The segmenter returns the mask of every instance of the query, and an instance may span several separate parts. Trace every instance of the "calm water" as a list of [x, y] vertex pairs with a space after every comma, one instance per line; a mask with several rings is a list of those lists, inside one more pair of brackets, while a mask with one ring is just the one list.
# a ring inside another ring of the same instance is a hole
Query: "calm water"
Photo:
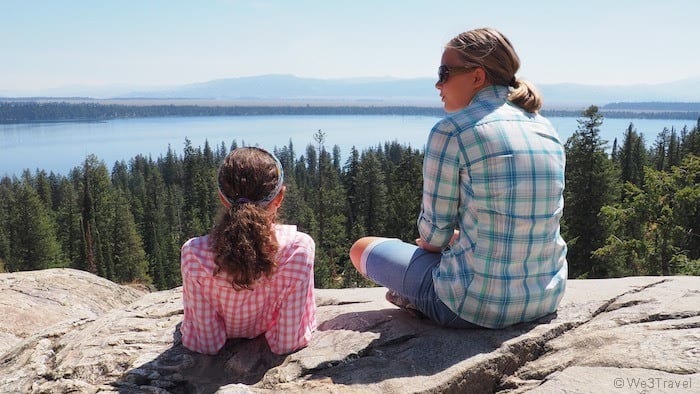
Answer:
[[[24, 169], [40, 169], [65, 175], [74, 167], [80, 165], [87, 154], [94, 154], [111, 168], [116, 160], [128, 160], [138, 154], [150, 155], [155, 159], [164, 154], [170, 145], [178, 154], [182, 154], [185, 138], [189, 138], [194, 146], [202, 146], [207, 139], [214, 149], [223, 141], [228, 148], [234, 140], [240, 145], [257, 145], [269, 149], [286, 145], [292, 140], [297, 155], [303, 154], [308, 144], [314, 144], [313, 135], [320, 129], [326, 133], [326, 147], [330, 150], [335, 144], [339, 147], [344, 158], [354, 145], [359, 151], [389, 141], [397, 141], [422, 150], [429, 130], [439, 118], [423, 116], [309, 116], [186, 117], [133, 119], [121, 119], [104, 122], [70, 123], [45, 123], [0, 125], [0, 175], [20, 175]], [[696, 122], [689, 120], [605, 119], [601, 131], [602, 137], [611, 143], [616, 138], [621, 141], [623, 133], [631, 121], [649, 146], [664, 127], [680, 129], [685, 125], [692, 129]], [[577, 129], [576, 118], [550, 117], [563, 142]]]

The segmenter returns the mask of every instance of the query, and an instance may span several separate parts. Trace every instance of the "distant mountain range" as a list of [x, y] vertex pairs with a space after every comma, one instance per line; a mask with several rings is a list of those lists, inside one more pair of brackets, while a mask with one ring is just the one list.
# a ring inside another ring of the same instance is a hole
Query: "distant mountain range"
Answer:
[[[256, 76], [213, 80], [206, 82], [159, 88], [132, 88], [121, 86], [117, 87], [87, 88], [75, 87], [33, 92], [32, 96], [109, 98], [132, 99], [183, 99], [241, 101], [263, 104], [267, 102], [317, 102], [332, 101], [350, 105], [417, 105], [440, 106], [434, 79], [426, 78], [401, 79], [391, 78], [314, 79], [297, 77], [290, 75], [262, 75]], [[543, 93], [546, 108], [576, 108], [592, 105], [602, 106], [613, 102], [700, 102], [700, 77], [659, 84], [647, 84], [603, 86], [568, 83], [538, 85], [538, 89]], [[0, 90], [0, 96], [18, 96]]]

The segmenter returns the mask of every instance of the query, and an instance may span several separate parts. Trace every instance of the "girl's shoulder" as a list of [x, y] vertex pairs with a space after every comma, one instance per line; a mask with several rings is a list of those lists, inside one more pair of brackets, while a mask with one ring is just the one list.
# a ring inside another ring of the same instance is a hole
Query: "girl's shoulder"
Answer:
[[275, 233], [280, 250], [281, 249], [289, 247], [307, 247], [314, 248], [314, 241], [308, 234], [298, 231], [296, 225], [275, 224]]
[[213, 252], [209, 246], [209, 235], [192, 238], [184, 243], [181, 249], [181, 270], [188, 273], [192, 276], [203, 276], [212, 275], [216, 268]]
[[308, 234], [298, 231], [295, 225], [283, 225], [277, 224], [275, 229], [277, 240], [279, 246], [278, 253], [278, 268], [280, 273], [284, 273], [285, 276], [291, 276], [300, 279], [307, 278], [310, 272], [312, 276], [315, 253], [315, 244], [312, 238]]

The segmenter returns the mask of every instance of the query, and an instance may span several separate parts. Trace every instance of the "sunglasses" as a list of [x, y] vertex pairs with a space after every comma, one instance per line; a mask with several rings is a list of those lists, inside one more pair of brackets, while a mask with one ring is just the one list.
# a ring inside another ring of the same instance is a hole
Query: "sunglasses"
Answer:
[[451, 75], [456, 75], [469, 72], [477, 68], [478, 67], [466, 66], [454, 66], [440, 65], [438, 71], [438, 83], [442, 84], [446, 83], [450, 76]]

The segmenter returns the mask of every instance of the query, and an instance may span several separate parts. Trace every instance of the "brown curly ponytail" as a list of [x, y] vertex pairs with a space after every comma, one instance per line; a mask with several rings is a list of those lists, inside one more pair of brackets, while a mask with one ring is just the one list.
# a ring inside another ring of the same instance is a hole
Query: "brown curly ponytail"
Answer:
[[219, 193], [224, 206], [220, 211], [209, 237], [209, 241], [218, 267], [217, 273], [222, 270], [232, 276], [232, 286], [237, 289], [250, 289], [257, 280], [264, 276], [268, 277], [273, 273], [278, 245], [274, 235], [273, 226], [277, 211], [269, 208], [269, 204], [280, 192], [283, 180], [282, 168], [278, 160], [270, 153], [257, 147], [242, 147], [234, 150], [225, 158], [218, 171]]

